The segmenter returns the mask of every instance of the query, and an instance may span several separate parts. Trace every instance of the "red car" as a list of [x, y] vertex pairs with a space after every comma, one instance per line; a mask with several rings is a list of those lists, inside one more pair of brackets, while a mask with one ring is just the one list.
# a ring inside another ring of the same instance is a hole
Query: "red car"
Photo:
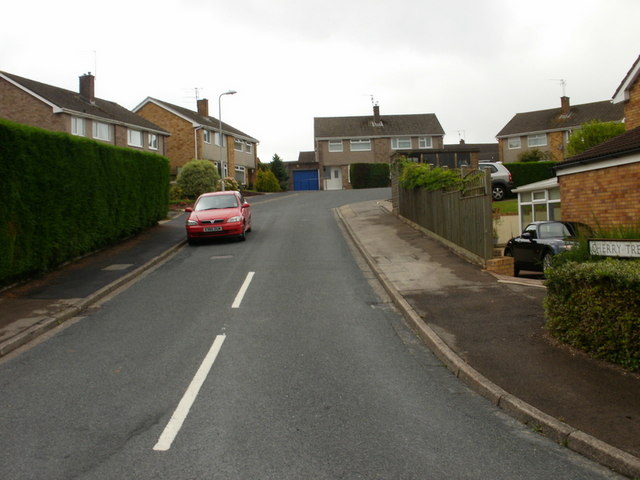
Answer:
[[251, 231], [251, 211], [250, 206], [238, 191], [222, 191], [202, 194], [196, 201], [193, 208], [186, 208], [185, 212], [189, 213], [186, 223], [187, 241], [192, 245], [200, 239], [223, 237], [237, 237], [241, 240], [245, 240], [245, 233]]

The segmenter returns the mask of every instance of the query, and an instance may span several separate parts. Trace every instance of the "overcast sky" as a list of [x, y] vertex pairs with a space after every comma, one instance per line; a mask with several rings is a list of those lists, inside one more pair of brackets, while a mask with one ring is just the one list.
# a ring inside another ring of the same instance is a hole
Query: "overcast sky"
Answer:
[[373, 94], [382, 114], [435, 113], [446, 133], [445, 142], [485, 143], [495, 141], [495, 135], [516, 113], [559, 107], [563, 78], [572, 104], [609, 100], [640, 53], [640, 0], [224, 0], [112, 0], [104, 3], [81, 0], [37, 0], [4, 2], [0, 34], [0, 70], [77, 92], [79, 75], [88, 72], [96, 73], [96, 96], [132, 109], [148, 96], [196, 110], [196, 96], [210, 99], [210, 114], [218, 118], [218, 96], [231, 88], [239, 93], [222, 98], [222, 120], [260, 141], [258, 156], [267, 163], [276, 152], [285, 161], [297, 160], [298, 152], [313, 150], [313, 117], [371, 115]]

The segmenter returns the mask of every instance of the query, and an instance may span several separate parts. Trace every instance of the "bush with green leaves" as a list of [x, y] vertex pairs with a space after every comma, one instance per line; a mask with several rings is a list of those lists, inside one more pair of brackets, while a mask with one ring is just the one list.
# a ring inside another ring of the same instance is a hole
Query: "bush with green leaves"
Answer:
[[350, 174], [351, 184], [354, 189], [388, 187], [390, 184], [390, 171], [389, 164], [385, 163], [359, 163], [350, 165]]
[[515, 188], [533, 183], [554, 177], [555, 175], [553, 168], [557, 163], [553, 161], [539, 161], [535, 162], [516, 162], [503, 164], [511, 172]]
[[552, 161], [553, 159], [552, 153], [548, 151], [544, 151], [537, 149], [531, 149], [533, 150], [528, 150], [519, 154], [517, 158], [519, 162], [533, 162], [548, 161]]
[[582, 350], [594, 357], [604, 359], [632, 371], [640, 371], [640, 260], [622, 260], [609, 258], [603, 261], [582, 263], [567, 262], [545, 271], [547, 290], [545, 309], [547, 318], [546, 327], [551, 334], [560, 341]]
[[206, 160], [192, 160], [183, 166], [177, 178], [176, 183], [186, 198], [194, 199], [203, 193], [217, 191], [220, 183], [220, 178], [217, 170], [213, 162]]
[[281, 191], [280, 186], [278, 180], [273, 173], [269, 170], [257, 170], [256, 175], [255, 189], [259, 192], [277, 192]]
[[625, 132], [625, 124], [617, 122], [601, 122], [594, 120], [584, 124], [570, 135], [567, 145], [567, 153], [569, 156], [576, 155]]
[[240, 191], [240, 185], [238, 181], [235, 178], [231, 177], [225, 177], [224, 180], [225, 190]]
[[462, 181], [459, 171], [451, 169], [446, 169], [438, 167], [432, 167], [428, 164], [411, 162], [407, 162], [402, 165], [402, 171], [400, 177], [400, 185], [406, 189], [411, 189], [422, 188], [428, 190], [435, 190], [454, 187], [462, 185]]

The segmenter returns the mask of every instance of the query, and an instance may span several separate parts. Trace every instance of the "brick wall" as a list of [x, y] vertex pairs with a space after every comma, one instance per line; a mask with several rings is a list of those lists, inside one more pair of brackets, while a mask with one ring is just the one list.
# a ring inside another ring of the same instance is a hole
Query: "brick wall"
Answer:
[[70, 128], [70, 121], [67, 115], [63, 114], [53, 114], [52, 107], [37, 99], [31, 95], [16, 87], [3, 79], [0, 79], [0, 117], [16, 122], [49, 130], [58, 131], [69, 132]]
[[604, 227], [619, 225], [637, 225], [640, 217], [640, 162], [569, 175], [563, 175], [559, 177], [562, 199], [562, 219], [568, 221], [578, 221], [588, 224], [593, 227], [600, 226]]
[[388, 163], [391, 155], [390, 142], [390, 138], [380, 138], [378, 139], [373, 139], [372, 143], [372, 147], [374, 152], [374, 163]]
[[[189, 161], [195, 158], [194, 130], [190, 123], [160, 107], [152, 103], [147, 103], [136, 113], [154, 123], [172, 134], [165, 140], [165, 154], [170, 160], [171, 175], [177, 175], [177, 167], [181, 167]], [[198, 147], [200, 152], [202, 143], [201, 140], [202, 134], [199, 130], [200, 144]]]
[[624, 112], [626, 129], [629, 130], [640, 126], [640, 81], [636, 81], [632, 86], [630, 92], [630, 99], [625, 103]]
[[560, 161], [564, 160], [564, 152], [565, 148], [564, 143], [564, 130], [559, 132], [551, 132], [547, 134], [548, 140], [549, 151], [551, 154], [551, 160], [556, 161]]

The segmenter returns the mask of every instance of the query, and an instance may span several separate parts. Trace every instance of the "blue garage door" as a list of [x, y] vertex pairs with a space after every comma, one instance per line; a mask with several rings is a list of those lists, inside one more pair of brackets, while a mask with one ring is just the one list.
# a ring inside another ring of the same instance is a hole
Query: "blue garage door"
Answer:
[[298, 170], [293, 172], [293, 178], [294, 190], [319, 190], [318, 170]]

